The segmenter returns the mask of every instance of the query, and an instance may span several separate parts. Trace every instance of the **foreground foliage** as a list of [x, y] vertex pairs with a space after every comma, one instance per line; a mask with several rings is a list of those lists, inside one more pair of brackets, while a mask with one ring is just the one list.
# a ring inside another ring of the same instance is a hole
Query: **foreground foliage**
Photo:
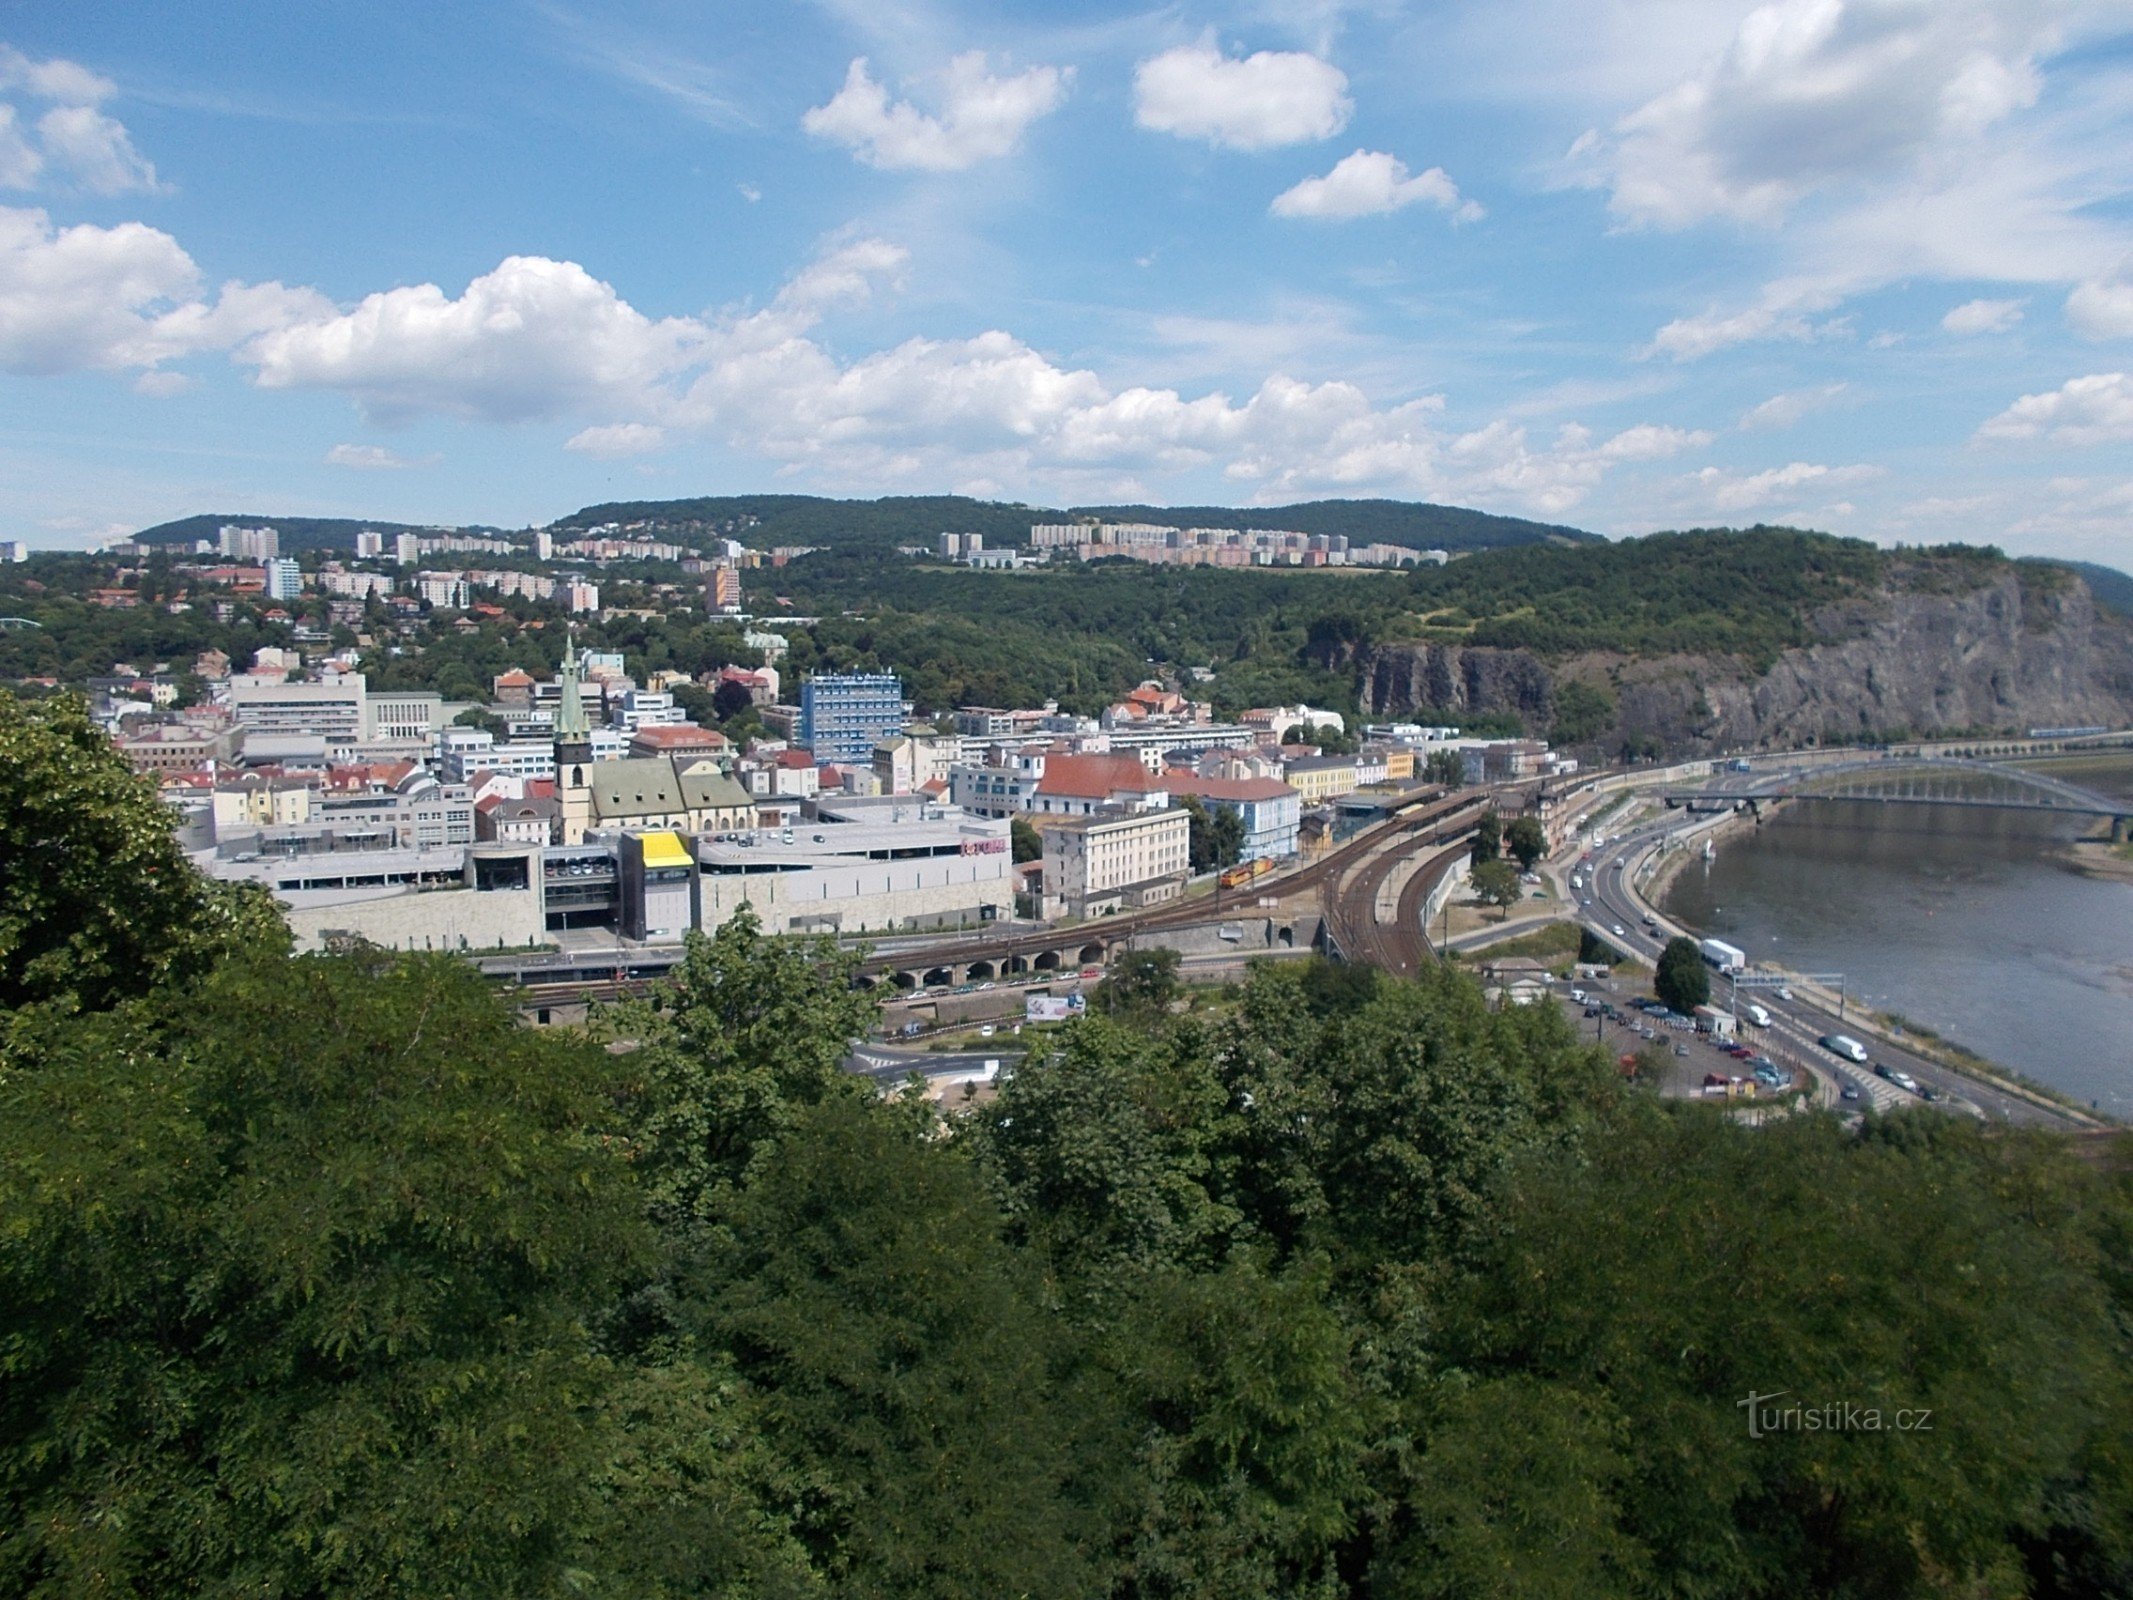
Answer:
[[[12, 1004], [0, 1077], [0, 1595], [1233, 1596], [2120, 1596], [2133, 1592], [2132, 1193], [2121, 1158], [1938, 1117], [1747, 1127], [1636, 1095], [1547, 1008], [1491, 1010], [1468, 979], [1442, 971], [1410, 984], [1319, 965], [1260, 971], [1216, 1012], [1173, 1015], [1157, 992], [1078, 1023], [952, 1126], [841, 1071], [846, 1041], [869, 1016], [835, 950], [766, 938], [745, 918], [693, 946], [663, 1005], [618, 1008], [594, 1036], [520, 1028], [490, 990], [448, 959], [288, 958], [273, 938], [229, 946], [211, 971], [174, 958], [100, 1005], [57, 947], [41, 969], [57, 996]], [[1854, 1420], [1749, 1427], [1747, 1396]], [[184, 951], [198, 929], [184, 913], [131, 931]]]

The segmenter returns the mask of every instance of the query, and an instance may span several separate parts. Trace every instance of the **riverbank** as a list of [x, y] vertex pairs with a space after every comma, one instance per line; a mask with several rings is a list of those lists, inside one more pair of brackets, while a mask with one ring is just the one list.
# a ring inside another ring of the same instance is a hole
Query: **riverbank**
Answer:
[[[2133, 1035], [2133, 974], [2111, 932], [2124, 926], [2121, 898], [2133, 881], [2114, 861], [2095, 875], [2067, 870], [2073, 854], [2108, 855], [2108, 846], [2081, 850], [2058, 819], [1989, 812], [1836, 805], [1788, 808], [1776, 826], [1752, 837], [1735, 827], [1708, 876], [1682, 875], [1690, 850], [1637, 886], [1670, 923], [1739, 944], [1762, 973], [1793, 973], [1792, 988], [1858, 1028], [2007, 1097], [2088, 1126], [2133, 1114], [2124, 1054], [2112, 1043]], [[1844, 997], [1798, 978], [1802, 970], [1846, 974]]]
[[2112, 844], [2106, 841], [2078, 841], [2068, 847], [2059, 859], [2086, 877], [2133, 884], [2133, 844]]
[[[1634, 888], [1647, 907], [1656, 909], [1662, 906], [1676, 877], [1689, 866], [1703, 862], [1702, 845], [1708, 840], [1715, 848], [1738, 834], [1755, 831], [1760, 825], [1755, 813], [1733, 811], [1696, 829], [1693, 844], [1687, 841], [1657, 857], [1655, 865]], [[1784, 801], [1772, 800], [1762, 804], [1764, 814], [1774, 814]]]

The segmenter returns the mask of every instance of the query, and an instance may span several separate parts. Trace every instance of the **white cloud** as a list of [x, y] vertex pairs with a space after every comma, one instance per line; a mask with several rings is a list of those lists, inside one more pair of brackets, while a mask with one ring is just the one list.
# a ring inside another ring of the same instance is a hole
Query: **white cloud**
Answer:
[[1140, 62], [1135, 71], [1136, 120], [1141, 127], [1238, 150], [1258, 150], [1333, 137], [1345, 127], [1353, 111], [1346, 75], [1327, 61], [1305, 53], [1261, 51], [1238, 60], [1224, 56], [1209, 37], [1194, 45], [1181, 46]]
[[[638, 454], [683, 434], [709, 438], [832, 487], [982, 481], [1032, 491], [1078, 485], [1117, 494], [1147, 475], [1213, 470], [1268, 500], [1308, 491], [1385, 491], [1563, 515], [1612, 472], [1706, 445], [1709, 434], [1646, 423], [1602, 437], [1571, 423], [1543, 443], [1507, 419], [1457, 433], [1445, 430], [1441, 396], [1378, 404], [1355, 382], [1306, 382], [1275, 370], [1244, 397], [1110, 384], [1090, 369], [1065, 366], [1000, 328], [957, 339], [916, 338], [849, 358], [833, 355], [814, 331], [834, 310], [865, 301], [907, 265], [902, 249], [873, 238], [851, 241], [799, 270], [766, 304], [703, 318], [649, 318], [573, 262], [513, 256], [454, 296], [429, 283], [380, 292], [343, 311], [309, 290], [233, 283], [206, 297], [196, 267], [170, 237], [138, 225], [53, 231], [40, 213], [0, 211], [0, 359], [21, 372], [155, 365], [181, 354], [224, 349], [265, 388], [337, 389], [376, 418], [438, 412], [500, 422], [591, 412], [606, 419], [573, 435], [567, 447], [588, 455]], [[332, 451], [335, 465], [375, 468], [395, 459], [372, 445]]]
[[1844, 393], [1849, 386], [1841, 381], [1820, 387], [1775, 395], [1753, 407], [1742, 416], [1738, 425], [1742, 431], [1782, 430], [1793, 426], [1809, 413], [1827, 406]]
[[2094, 374], [2069, 380], [2057, 391], [2022, 396], [2003, 412], [1984, 423], [1977, 432], [1980, 440], [2020, 441], [2042, 439], [2061, 444], [2078, 445], [2133, 441], [2133, 380], [2123, 373]]
[[43, 157], [20, 129], [16, 107], [0, 102], [0, 188], [27, 189], [34, 186], [43, 167]]
[[117, 85], [77, 63], [61, 59], [34, 61], [11, 46], [0, 45], [0, 91], [23, 90], [40, 99], [71, 105], [94, 105], [114, 95]]
[[1831, 323], [1816, 324], [1811, 318], [1835, 305], [1838, 297], [1824, 286], [1806, 283], [1780, 283], [1767, 286], [1757, 303], [1743, 310], [1731, 312], [1712, 311], [1674, 320], [1660, 328], [1642, 355], [1665, 355], [1676, 361], [1691, 361], [1742, 343], [1777, 339], [1807, 341], [1833, 330]]
[[54, 229], [45, 211], [0, 207], [0, 370], [37, 375], [77, 370], [148, 367], [200, 351], [231, 349], [295, 315], [315, 313], [328, 304], [313, 292], [276, 285], [226, 284], [213, 303], [202, 297], [199, 269], [169, 234], [139, 223]]
[[603, 459], [615, 459], [654, 452], [662, 447], [666, 439], [665, 430], [655, 425], [640, 423], [621, 423], [587, 427], [571, 437], [565, 444], [565, 449]]
[[54, 178], [81, 190], [104, 195], [158, 190], [154, 167], [135, 150], [125, 126], [96, 108], [117, 91], [114, 84], [78, 64], [64, 60], [34, 61], [11, 48], [0, 46], [0, 92], [14, 92], [54, 104], [36, 120], [37, 143], [31, 142], [14, 105], [0, 104], [0, 187], [25, 189]]
[[330, 448], [323, 458], [327, 464], [359, 470], [397, 470], [418, 464], [382, 446], [341, 443]]
[[1882, 176], [1971, 141], [2039, 97], [2042, 61], [2057, 47], [2064, 7], [2043, 0], [1775, 0], [1748, 13], [1725, 50], [1615, 124], [1610, 136], [1584, 139], [1572, 155], [1585, 163], [1585, 181], [1609, 188], [1611, 209], [1629, 223], [1679, 228], [1717, 216], [1773, 222], [1807, 194], [1854, 180]]
[[637, 397], [688, 364], [704, 330], [691, 319], [649, 320], [575, 263], [510, 256], [453, 300], [432, 283], [373, 293], [347, 313], [291, 322], [265, 333], [242, 352], [263, 388], [334, 388], [353, 394], [372, 417], [388, 419], [429, 410], [510, 422]]
[[1745, 475], [1716, 467], [1705, 467], [1688, 480], [1711, 507], [1729, 514], [1791, 501], [1798, 490], [1812, 483], [1818, 492], [1878, 477], [1882, 469], [1868, 465], [1832, 466], [1795, 461], [1784, 466]]
[[1944, 330], [1959, 336], [1970, 336], [2007, 332], [2020, 323], [2024, 316], [2023, 302], [2015, 299], [1981, 299], [1966, 302], [1953, 308], [1942, 317], [1941, 325]]
[[155, 191], [158, 187], [154, 167], [136, 151], [124, 126], [90, 106], [65, 106], [46, 111], [37, 124], [46, 166], [66, 172], [78, 187], [102, 195]]
[[1462, 202], [1458, 188], [1440, 166], [1411, 177], [1404, 163], [1387, 153], [1359, 149], [1335, 165], [1325, 176], [1308, 177], [1273, 199], [1271, 213], [1282, 217], [1339, 220], [1389, 213], [1423, 201], [1449, 212], [1459, 221], [1475, 220], [1484, 214], [1478, 203]]
[[2117, 277], [2081, 283], [2072, 290], [2066, 302], [2066, 313], [2069, 321], [2078, 333], [2092, 340], [2133, 337], [2133, 274], [2123, 273]]
[[850, 148], [861, 161], [880, 168], [955, 171], [1014, 152], [1029, 125], [1057, 109], [1064, 99], [1072, 71], [1042, 65], [1012, 76], [992, 76], [984, 52], [972, 51], [953, 58], [944, 72], [939, 115], [925, 113], [908, 101], [891, 101], [885, 87], [871, 78], [865, 57], [853, 59], [844, 84], [832, 100], [803, 114], [802, 127], [810, 133]]

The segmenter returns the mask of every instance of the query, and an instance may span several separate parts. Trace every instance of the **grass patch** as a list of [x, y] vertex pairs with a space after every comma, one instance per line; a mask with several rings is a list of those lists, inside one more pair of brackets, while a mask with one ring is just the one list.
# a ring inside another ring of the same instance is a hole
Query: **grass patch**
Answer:
[[1582, 930], [1576, 922], [1566, 921], [1551, 922], [1533, 931], [1492, 943], [1483, 948], [1453, 952], [1457, 960], [1478, 964], [1503, 959], [1520, 958], [1541, 960], [1566, 972], [1578, 958], [1581, 947]]

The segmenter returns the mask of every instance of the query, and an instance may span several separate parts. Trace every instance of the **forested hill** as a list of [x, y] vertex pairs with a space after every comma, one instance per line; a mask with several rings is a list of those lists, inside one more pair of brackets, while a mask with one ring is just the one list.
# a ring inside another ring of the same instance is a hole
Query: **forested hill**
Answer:
[[[1460, 552], [1551, 542], [1598, 541], [1592, 533], [1462, 508], [1383, 500], [1331, 500], [1262, 508], [1119, 506], [1055, 508], [954, 496], [903, 496], [851, 501], [804, 495], [768, 494], [594, 504], [555, 520], [549, 527], [563, 533], [608, 524], [636, 525], [653, 534], [692, 546], [714, 537], [736, 538], [756, 549], [790, 544], [860, 550], [932, 542], [941, 532], [978, 533], [990, 547], [1027, 544], [1031, 524], [1089, 518], [1228, 528], [1263, 527]], [[294, 517], [248, 512], [195, 515], [151, 527], [135, 536], [144, 543], [189, 545], [194, 539], [213, 539], [222, 524], [276, 527], [285, 553], [311, 549], [352, 550], [358, 531], [437, 533], [441, 527], [372, 520]], [[486, 533], [489, 527], [452, 530]]]
[[931, 540], [941, 532], [979, 533], [989, 545], [1025, 544], [1030, 524], [1088, 518], [1227, 528], [1272, 528], [1460, 552], [1546, 542], [1597, 540], [1597, 535], [1458, 507], [1382, 500], [1328, 500], [1276, 507], [1239, 508], [1133, 505], [1050, 508], [949, 496], [903, 497], [844, 501], [807, 496], [763, 495], [593, 505], [555, 522], [556, 529], [642, 522], [684, 536], [716, 535], [740, 538], [755, 548], [783, 545], [896, 545]]
[[189, 546], [199, 539], [214, 540], [221, 526], [274, 527], [279, 533], [281, 550], [285, 555], [312, 548], [353, 552], [358, 531], [371, 531], [390, 539], [402, 532], [433, 534], [444, 532], [487, 534], [499, 531], [482, 525], [449, 529], [434, 524], [416, 525], [385, 521], [330, 518], [289, 517], [251, 513], [198, 514], [151, 527], [133, 536], [139, 543]]

